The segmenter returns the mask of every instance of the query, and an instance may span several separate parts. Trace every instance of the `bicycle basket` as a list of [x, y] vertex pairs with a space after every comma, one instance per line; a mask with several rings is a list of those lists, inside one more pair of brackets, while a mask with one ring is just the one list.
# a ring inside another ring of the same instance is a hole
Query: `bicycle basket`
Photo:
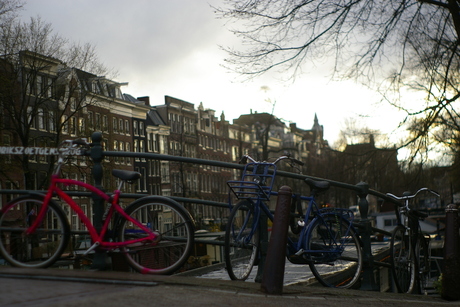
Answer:
[[256, 199], [269, 200], [273, 186], [276, 169], [276, 165], [271, 163], [248, 163], [243, 170], [242, 180], [238, 181], [228, 181], [227, 184], [238, 199]]

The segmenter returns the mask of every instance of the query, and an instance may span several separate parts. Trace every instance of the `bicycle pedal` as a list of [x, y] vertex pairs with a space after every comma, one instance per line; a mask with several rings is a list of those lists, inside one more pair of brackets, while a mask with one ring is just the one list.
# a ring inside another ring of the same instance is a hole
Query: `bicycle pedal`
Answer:
[[298, 256], [299, 256], [303, 254], [304, 252], [304, 250], [302, 249], [300, 249], [293, 255]]

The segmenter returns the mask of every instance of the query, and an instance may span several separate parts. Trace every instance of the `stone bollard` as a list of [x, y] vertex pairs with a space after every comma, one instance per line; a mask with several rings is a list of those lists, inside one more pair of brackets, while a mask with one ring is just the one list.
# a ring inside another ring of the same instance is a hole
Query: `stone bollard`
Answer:
[[444, 249], [444, 268], [442, 276], [442, 291], [441, 295], [443, 299], [454, 301], [456, 300], [460, 300], [460, 293], [459, 289], [460, 283], [460, 264], [459, 221], [458, 210], [455, 205], [451, 204], [446, 207], [446, 225]]
[[290, 216], [290, 209], [292, 193], [291, 187], [284, 186], [279, 189], [271, 235], [269, 243], [267, 256], [265, 262], [261, 286], [261, 289], [268, 294], [282, 294], [283, 289], [285, 266], [286, 249], [288, 233], [288, 229]]

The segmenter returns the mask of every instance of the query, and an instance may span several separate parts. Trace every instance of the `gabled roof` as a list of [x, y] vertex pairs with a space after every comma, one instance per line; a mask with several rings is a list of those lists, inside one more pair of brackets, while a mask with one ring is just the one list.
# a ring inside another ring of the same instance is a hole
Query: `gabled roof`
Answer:
[[166, 125], [166, 124], [157, 111], [158, 110], [152, 109], [148, 112], [147, 116], [147, 120], [146, 124], [149, 125], [159, 126], [162, 125]]
[[139, 103], [144, 104], [144, 102], [137, 99], [131, 95], [129, 94], [123, 93], [123, 99], [130, 102], [135, 103]]
[[236, 124], [242, 125], [246, 125], [250, 126], [258, 122], [262, 124], [267, 124], [270, 122], [271, 125], [279, 126], [281, 127], [285, 127], [285, 124], [279, 119], [275, 116], [268, 113], [254, 113], [250, 114], [246, 114], [242, 115], [237, 119], [235, 119], [232, 121]]

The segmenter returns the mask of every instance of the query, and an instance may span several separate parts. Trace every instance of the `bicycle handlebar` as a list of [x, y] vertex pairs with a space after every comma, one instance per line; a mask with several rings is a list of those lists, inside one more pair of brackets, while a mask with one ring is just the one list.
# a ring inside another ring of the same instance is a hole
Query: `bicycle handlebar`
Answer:
[[407, 195], [408, 192], [404, 192], [403, 194], [404, 195], [400, 197], [393, 195], [395, 194], [387, 193], [386, 195], [395, 199], [400, 200], [408, 200], [416, 197], [417, 195], [418, 194], [423, 191], [427, 191], [437, 196], [438, 197], [440, 197], [440, 194], [433, 190], [426, 188], [421, 188], [415, 193], [411, 195]]
[[[279, 157], [273, 162], [270, 163], [276, 164], [280, 161], [285, 159], [289, 159], [292, 162], [301, 166], [305, 164], [301, 161], [290, 157], [285, 155]], [[255, 159], [248, 155], [243, 155], [239, 162], [241, 164], [247, 164], [248, 159], [249, 160], [253, 163], [263, 163], [265, 162], [257, 161]]]

